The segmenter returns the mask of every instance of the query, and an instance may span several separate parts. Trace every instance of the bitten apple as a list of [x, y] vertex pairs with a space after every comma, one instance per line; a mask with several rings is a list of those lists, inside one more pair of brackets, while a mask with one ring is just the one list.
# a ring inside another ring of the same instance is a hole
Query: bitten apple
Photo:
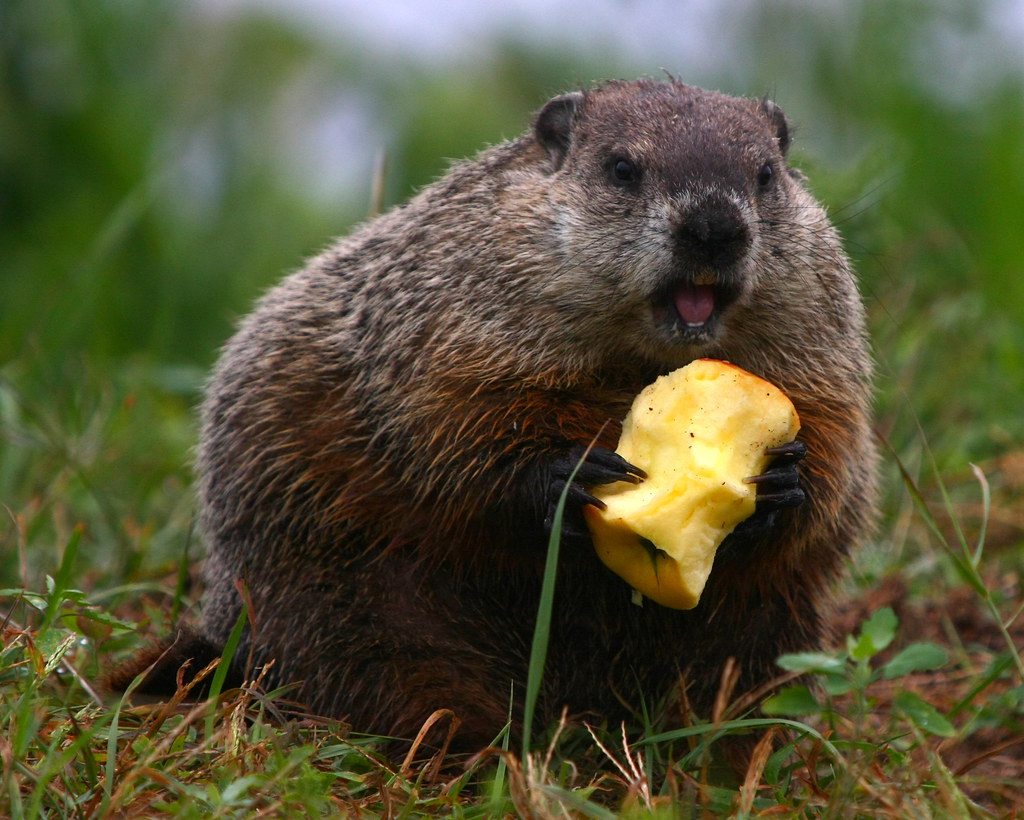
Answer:
[[744, 479], [763, 473], [770, 459], [765, 450], [794, 441], [800, 425], [798, 414], [787, 396], [773, 384], [727, 362], [702, 358], [656, 380], [638, 395], [625, 419], [617, 453], [648, 474], [640, 484], [617, 482], [590, 489], [607, 506], [604, 511], [590, 505], [584, 510], [600, 560], [639, 592], [664, 606], [686, 610], [697, 605], [710, 573], [717, 548], [740, 522], [755, 512], [756, 486]]

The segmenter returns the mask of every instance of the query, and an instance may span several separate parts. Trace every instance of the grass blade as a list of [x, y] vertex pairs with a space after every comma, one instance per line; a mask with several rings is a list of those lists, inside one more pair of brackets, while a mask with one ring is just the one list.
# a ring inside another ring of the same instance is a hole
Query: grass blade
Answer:
[[[210, 687], [209, 696], [211, 703], [215, 704], [221, 692], [232, 661], [235, 655], [243, 631], [247, 621], [247, 608], [243, 606], [223, 650], [219, 664], [213, 675]], [[216, 709], [214, 704], [207, 716], [205, 725], [207, 738], [212, 736], [214, 728]]]
[[533, 720], [545, 663], [550, 635], [550, 627], [561, 538], [561, 529], [567, 497], [579, 469], [589, 454], [592, 442], [570, 474], [556, 507], [553, 517], [536, 623], [531, 647], [524, 707], [522, 759], [526, 759], [530, 750]]
[[75, 560], [77, 556], [82, 533], [82, 525], [76, 525], [73, 530], [65, 547], [59, 568], [52, 580], [52, 585], [48, 591], [48, 602], [42, 624], [38, 631], [42, 633], [55, 623], [64, 599], [64, 592], [69, 589]]

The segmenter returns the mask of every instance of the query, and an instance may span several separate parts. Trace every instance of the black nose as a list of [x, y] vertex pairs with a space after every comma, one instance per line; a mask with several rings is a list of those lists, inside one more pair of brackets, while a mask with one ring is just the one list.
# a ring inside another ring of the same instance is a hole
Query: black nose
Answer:
[[750, 242], [750, 233], [746, 222], [735, 206], [728, 202], [710, 202], [685, 212], [675, 228], [675, 236], [680, 253], [686, 261], [700, 266], [723, 267], [736, 263], [747, 250]]

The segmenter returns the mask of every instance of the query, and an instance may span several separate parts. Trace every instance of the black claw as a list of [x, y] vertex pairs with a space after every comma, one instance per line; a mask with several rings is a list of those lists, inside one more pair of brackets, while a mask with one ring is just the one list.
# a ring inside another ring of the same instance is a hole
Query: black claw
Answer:
[[[602, 510], [606, 508], [606, 504], [602, 501], [587, 491], [577, 483], [571, 486], [567, 495], [567, 505], [573, 505], [581, 507], [587, 505], [592, 505]], [[552, 482], [550, 495], [553, 503], [556, 504], [565, 490], [566, 482], [560, 479]]]
[[628, 462], [615, 452], [603, 448], [593, 447], [588, 451], [583, 447], [575, 447], [566, 454], [557, 460], [553, 466], [553, 473], [556, 480], [566, 481], [579, 463], [575, 478], [575, 484], [585, 487], [622, 481], [637, 483], [647, 477], [645, 472]]
[[772, 465], [765, 473], [743, 479], [745, 483], [757, 485], [759, 500], [762, 495], [770, 495], [775, 488], [793, 488], [799, 485], [800, 478], [795, 462], [787, 464], [779, 465]]
[[777, 480], [777, 475], [775, 474], [766, 472], [761, 474], [744, 478], [742, 482], [756, 485], [770, 483]]
[[600, 499], [588, 493], [581, 493], [574, 496], [574, 500], [578, 500], [581, 504], [593, 506], [602, 511], [607, 508], [607, 504]]
[[[597, 484], [611, 483], [617, 481], [625, 481], [631, 483], [638, 483], [646, 477], [646, 473], [628, 462], [617, 453], [603, 448], [594, 447], [589, 451], [577, 474], [576, 480], [583, 485], [591, 486]], [[581, 448], [575, 448], [569, 457], [574, 459], [573, 466], [582, 457], [585, 451]]]
[[786, 444], [776, 447], [766, 449], [765, 453], [771, 456], [775, 456], [777, 461], [780, 457], [789, 460], [799, 460], [803, 458], [807, 455], [807, 449], [805, 444], [799, 440], [794, 440]]

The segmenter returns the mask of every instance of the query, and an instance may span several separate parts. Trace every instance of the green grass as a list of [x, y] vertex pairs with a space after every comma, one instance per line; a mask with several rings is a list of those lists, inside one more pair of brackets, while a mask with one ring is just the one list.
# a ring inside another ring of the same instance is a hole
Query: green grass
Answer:
[[[226, 690], [213, 703], [154, 705], [99, 692], [100, 670], [196, 606], [189, 568], [200, 558], [190, 464], [196, 433], [193, 409], [218, 346], [260, 290], [367, 211], [371, 185], [330, 203], [308, 196], [285, 170], [288, 148], [280, 123], [311, 116], [340, 88], [352, 88], [392, 112], [389, 202], [442, 171], [445, 160], [515, 132], [547, 95], [593, 77], [657, 72], [510, 44], [476, 64], [424, 72], [419, 65], [383, 65], [354, 46], [333, 46], [261, 17], [201, 23], [176, 4], [19, 0], [0, 6], [0, 605], [0, 817], [271, 816], [892, 817], [1003, 817], [1024, 811], [1024, 701], [1020, 578], [1024, 577], [1024, 203], [1024, 76], [967, 8], [905, 0], [860, 0], [837, 12], [787, 2], [765, 5], [741, 22], [752, 44], [747, 74], [692, 79], [749, 95], [771, 90], [798, 124], [796, 154], [843, 233], [861, 276], [878, 364], [878, 422], [886, 482], [880, 531], [851, 561], [835, 618], [841, 639], [827, 654], [783, 658], [780, 675], [794, 677], [764, 712], [752, 712], [726, 678], [715, 713], [672, 725], [654, 711], [632, 731], [534, 726], [532, 746], [497, 750], [464, 769], [429, 760], [387, 760], [378, 741], [296, 712], [284, 693]], [[966, 91], [935, 71], [943, 36], [971, 41], [989, 60], [985, 81]], [[765, 732], [745, 774], [721, 766], [729, 738], [746, 738], [754, 726]], [[197, 158], [212, 176], [193, 173]]]
[[[437, 761], [391, 762], [374, 751], [376, 739], [352, 735], [344, 726], [295, 715], [283, 695], [262, 692], [258, 683], [197, 705], [183, 703], [184, 690], [168, 704], [131, 706], [129, 697], [106, 700], [95, 693], [97, 659], [135, 629], [70, 586], [82, 533], [75, 529], [64, 549], [64, 559], [42, 594], [6, 589], [5, 649], [0, 657], [0, 755], [4, 761], [0, 803], [11, 817], [172, 816], [341, 816], [353, 812], [394, 816], [500, 816], [513, 810], [524, 816], [696, 816], [703, 812], [748, 817], [784, 808], [788, 817], [991, 817], [1020, 807], [1021, 772], [985, 765], [1022, 742], [1024, 715], [1021, 657], [1012, 639], [986, 651], [938, 645], [932, 641], [900, 642], [899, 621], [891, 608], [881, 607], [835, 651], [783, 657], [781, 669], [811, 677], [811, 682], [788, 686], [766, 703], [764, 718], [736, 712], [727, 691], [716, 713], [687, 727], [634, 735], [591, 731], [592, 747], [581, 747], [580, 732], [561, 727], [547, 746], [518, 757], [499, 751], [464, 769], [437, 770]], [[733, 779], [717, 765], [723, 737], [764, 731], [745, 776]], [[957, 564], [980, 567], [978, 544], [960, 544]], [[978, 608], [1002, 609], [993, 592], [978, 584]], [[968, 751], [959, 763], [945, 762], [958, 747]]]

